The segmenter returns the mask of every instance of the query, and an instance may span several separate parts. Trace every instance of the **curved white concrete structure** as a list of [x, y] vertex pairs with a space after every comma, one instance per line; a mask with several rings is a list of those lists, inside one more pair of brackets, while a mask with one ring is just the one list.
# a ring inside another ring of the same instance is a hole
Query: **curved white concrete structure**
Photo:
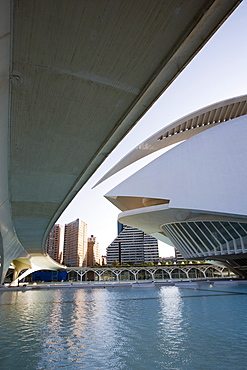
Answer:
[[[246, 193], [247, 173], [247, 148], [246, 144], [247, 126], [247, 109], [246, 96], [234, 99], [235, 108], [239, 107], [236, 117], [229, 120], [219, 119], [208, 125], [208, 114], [214, 115], [214, 105], [197, 113], [199, 117], [207, 117], [201, 123], [202, 130], [196, 126], [189, 138], [153, 161], [113, 189], [106, 196], [110, 201], [123, 211], [119, 216], [119, 221], [154, 235], [165, 242], [169, 238], [182, 254], [189, 259], [205, 259], [226, 261], [241, 274], [247, 276], [247, 197]], [[219, 103], [221, 112], [225, 112], [231, 100]], [[211, 129], [204, 130], [203, 122]], [[169, 126], [164, 131], [169, 131]], [[193, 134], [197, 130], [198, 134]]]
[[0, 0], [0, 171], [0, 248], [1, 262], [0, 277], [1, 283], [10, 264], [13, 260], [17, 270], [27, 266], [34, 268], [58, 268], [55, 263], [45, 255], [45, 240], [52, 226], [72, 199], [111, 151], [183, 69], [241, 1], [235, 0], [196, 0], [164, 2], [145, 0], [126, 1], [98, 0], [91, 1], [77, 0]]
[[245, 95], [240, 97], [234, 98], [214, 104], [194, 112], [191, 114], [187, 115], [165, 127], [140, 144], [133, 150], [129, 153], [102, 177], [95, 186], [96, 186], [122, 169], [144, 157], [159, 150], [188, 139], [197, 134], [219, 124], [243, 115], [247, 114], [247, 98]]

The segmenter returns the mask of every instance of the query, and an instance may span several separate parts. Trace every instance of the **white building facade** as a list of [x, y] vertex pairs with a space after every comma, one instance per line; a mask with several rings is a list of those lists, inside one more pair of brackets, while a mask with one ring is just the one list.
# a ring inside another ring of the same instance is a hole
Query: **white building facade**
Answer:
[[[152, 152], [175, 143], [182, 142], [156, 159], [114, 188], [105, 196], [123, 212], [119, 216], [119, 221], [140, 229], [166, 242], [170, 241], [181, 253], [186, 259], [201, 260], [212, 260], [228, 265], [241, 276], [247, 276], [247, 194], [246, 190], [247, 178], [247, 148], [246, 144], [247, 130], [247, 96], [243, 96], [212, 105], [183, 118], [166, 127], [143, 143], [126, 157], [116, 166], [116, 170]], [[145, 153], [144, 147], [148, 148], [148, 153]]]

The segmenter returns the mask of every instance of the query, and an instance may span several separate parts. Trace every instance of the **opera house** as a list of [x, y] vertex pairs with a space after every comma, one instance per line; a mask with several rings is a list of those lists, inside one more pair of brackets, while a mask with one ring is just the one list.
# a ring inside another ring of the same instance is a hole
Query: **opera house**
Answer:
[[246, 189], [247, 179], [247, 147], [246, 143], [247, 131], [247, 96], [242, 96], [215, 104], [195, 112], [167, 126], [142, 143], [114, 167], [104, 178], [109, 176], [137, 160], [151, 153], [174, 144], [178, 144], [154, 160], [111, 190], [106, 197], [123, 212], [118, 216], [120, 222], [140, 229], [167, 243], [174, 245], [187, 260], [206, 260], [225, 265], [229, 267], [240, 276], [247, 277], [247, 193]]

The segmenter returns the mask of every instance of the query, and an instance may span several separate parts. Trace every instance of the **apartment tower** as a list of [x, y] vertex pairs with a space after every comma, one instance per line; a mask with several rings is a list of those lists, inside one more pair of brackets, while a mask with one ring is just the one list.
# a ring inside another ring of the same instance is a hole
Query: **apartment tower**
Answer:
[[82, 267], [87, 265], [87, 224], [81, 220], [77, 219], [77, 220], [65, 225], [64, 242], [64, 258], [63, 260], [65, 265], [70, 266]]
[[92, 235], [88, 238], [87, 251], [87, 266], [92, 266], [96, 264], [100, 264], [101, 263], [101, 259], [100, 252], [99, 244], [96, 240], [96, 237]]
[[46, 241], [46, 251], [49, 256], [57, 262], [61, 263], [63, 258], [63, 234], [64, 229], [62, 225], [58, 224], [54, 225], [50, 232]]

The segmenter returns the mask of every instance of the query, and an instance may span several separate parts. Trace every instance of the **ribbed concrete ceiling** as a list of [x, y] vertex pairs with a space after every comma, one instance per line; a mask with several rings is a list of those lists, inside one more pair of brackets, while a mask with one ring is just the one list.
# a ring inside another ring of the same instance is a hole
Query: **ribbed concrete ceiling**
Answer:
[[174, 79], [231, 12], [239, 2], [235, 0], [222, 1], [218, 0], [170, 0], [165, 1], [135, 0], [131, 1], [121, 0], [51, 0], [47, 1], [35, 0], [15, 0], [13, 4], [12, 31], [10, 122], [10, 192], [14, 225], [19, 239], [29, 253], [41, 253], [49, 229], [74, 196], [116, 145]]

